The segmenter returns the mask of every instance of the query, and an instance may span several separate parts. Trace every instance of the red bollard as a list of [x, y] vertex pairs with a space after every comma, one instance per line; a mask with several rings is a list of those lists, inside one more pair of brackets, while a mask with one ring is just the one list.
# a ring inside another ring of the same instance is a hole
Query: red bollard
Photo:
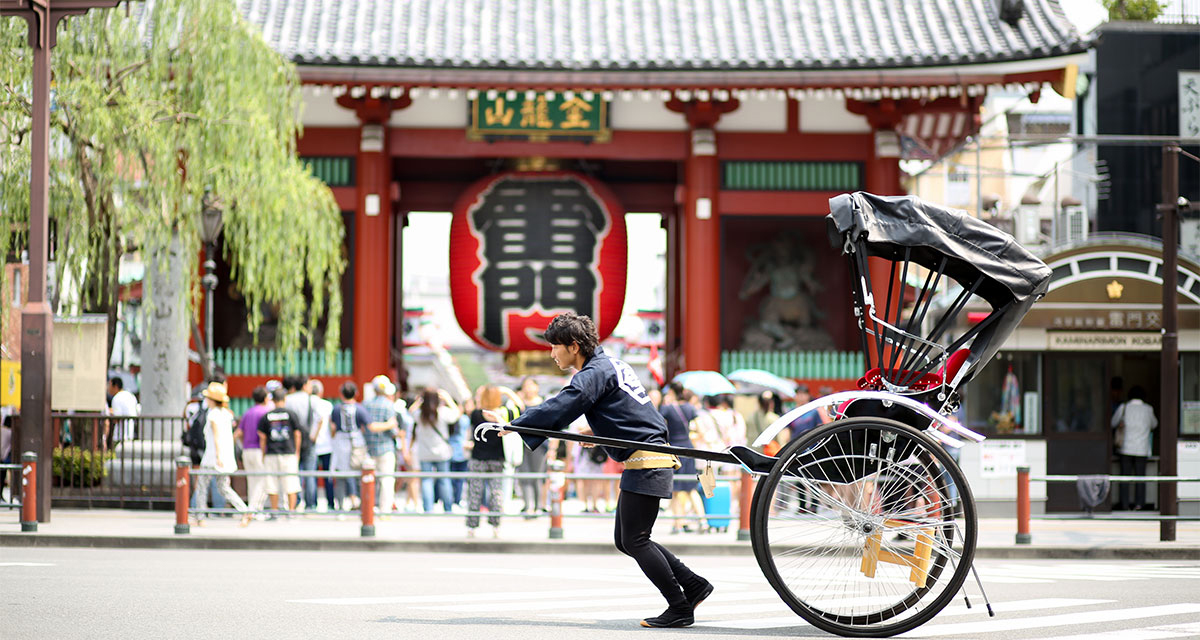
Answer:
[[373, 461], [368, 458], [364, 462], [361, 479], [361, 537], [373, 537], [375, 533], [374, 516], [376, 476]]
[[21, 532], [36, 532], [38, 528], [37, 515], [37, 503], [36, 499], [37, 489], [37, 453], [28, 451], [22, 454], [22, 491]]
[[744, 470], [741, 473], [741, 478], [739, 496], [739, 527], [737, 535], [737, 541], [749, 541], [751, 537], [751, 505], [753, 493], [754, 479], [751, 474]]
[[549, 474], [550, 502], [550, 522], [549, 539], [562, 539], [564, 535], [563, 528], [563, 515], [562, 508], [566, 492], [566, 483], [564, 465], [561, 461], [556, 460], [550, 463], [551, 469]]
[[1031, 544], [1030, 522], [1031, 516], [1030, 493], [1030, 466], [1017, 467], [1017, 533], [1015, 539], [1016, 544]]
[[176, 458], [175, 497], [175, 510], [176, 520], [174, 530], [175, 534], [190, 534], [190, 527], [188, 519], [190, 496], [190, 459], [185, 456]]

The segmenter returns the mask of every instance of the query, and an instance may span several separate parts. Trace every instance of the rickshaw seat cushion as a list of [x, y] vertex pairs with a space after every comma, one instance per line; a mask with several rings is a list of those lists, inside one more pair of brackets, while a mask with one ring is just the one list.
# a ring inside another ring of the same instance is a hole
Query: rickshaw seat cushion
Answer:
[[[883, 382], [883, 369], [877, 367], [869, 370], [858, 380], [859, 389], [874, 390], [882, 390], [886, 388]], [[942, 385], [943, 379], [940, 372], [930, 372], [922, 375], [907, 385], [909, 391], [922, 391]], [[907, 377], [912, 373], [908, 370], [888, 370], [888, 379], [895, 379], [901, 377]]]

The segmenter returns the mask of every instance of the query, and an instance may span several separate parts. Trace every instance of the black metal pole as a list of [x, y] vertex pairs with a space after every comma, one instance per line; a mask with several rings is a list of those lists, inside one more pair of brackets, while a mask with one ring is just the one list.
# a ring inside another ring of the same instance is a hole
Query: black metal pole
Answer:
[[636, 449], [704, 460], [734, 464], [740, 464], [736, 457], [728, 453], [697, 449], [637, 442], [591, 435], [583, 435], [570, 432], [546, 430], [512, 425], [500, 425], [504, 430], [511, 431], [524, 435], [547, 438], [555, 438], [565, 440], [626, 449]]
[[205, 250], [206, 258], [204, 264], [205, 275], [203, 277], [203, 283], [206, 290], [205, 297], [205, 336], [204, 373], [206, 381], [213, 379], [215, 368], [213, 330], [213, 298], [217, 284], [217, 278], [215, 274], [214, 247], [214, 241], [205, 242]]
[[[1179, 190], [1178, 163], [1180, 148], [1174, 145], [1164, 145], [1162, 156], [1162, 203], [1159, 208], [1162, 215], [1163, 261], [1162, 292], [1163, 299], [1162, 320], [1160, 433], [1159, 472], [1161, 476], [1177, 476], [1177, 455], [1179, 392], [1179, 374], [1177, 308], [1177, 265]], [[1164, 516], [1178, 515], [1177, 488], [1176, 482], [1160, 482], [1158, 496], [1160, 514]], [[1160, 541], [1176, 541], [1176, 521], [1160, 520]]]

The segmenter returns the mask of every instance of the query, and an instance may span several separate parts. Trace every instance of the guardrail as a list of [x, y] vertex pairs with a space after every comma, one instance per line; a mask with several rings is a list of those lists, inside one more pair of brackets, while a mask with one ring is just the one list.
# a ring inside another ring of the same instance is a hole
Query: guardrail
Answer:
[[[190, 506], [193, 476], [203, 477], [224, 476], [237, 477], [296, 476], [328, 479], [358, 479], [361, 484], [359, 509], [353, 510], [329, 510], [322, 512], [305, 511], [305, 515], [333, 516], [344, 515], [358, 515], [361, 521], [361, 537], [375, 536], [375, 484], [380, 479], [421, 479], [430, 478], [506, 480], [537, 479], [547, 481], [550, 490], [549, 513], [532, 515], [550, 518], [549, 539], [563, 538], [563, 518], [612, 518], [616, 514], [564, 514], [562, 508], [568, 480], [598, 480], [619, 481], [621, 474], [570, 474], [553, 470], [543, 473], [402, 472], [380, 473], [366, 466], [360, 471], [237, 471], [228, 473], [209, 469], [191, 469], [189, 458], [179, 457], [176, 462], [174, 530], [176, 534], [190, 534], [189, 515], [195, 513], [218, 514], [248, 514], [293, 515], [292, 511], [264, 509], [241, 511], [234, 509], [216, 509]], [[721, 519], [739, 519], [738, 540], [749, 539], [749, 504], [753, 489], [753, 478], [744, 472], [741, 477], [740, 514], [718, 513], [679, 516], [660, 514], [659, 519], [668, 520]], [[438, 511], [407, 513], [388, 511], [377, 515], [416, 517], [456, 517], [496, 515], [488, 512], [452, 512]], [[718, 478], [719, 483], [732, 482], [731, 478]]]
[[54, 452], [51, 492], [54, 502], [68, 506], [104, 507], [120, 508], [166, 506], [171, 505], [175, 458], [187, 453], [180, 440], [187, 421], [181, 416], [147, 416], [117, 417], [96, 413], [53, 413], [51, 419], [60, 444]]
[[[1175, 521], [1200, 521], [1200, 516], [1144, 513], [1125, 515], [1085, 513], [1081, 514], [1043, 514], [1035, 515], [1031, 514], [1030, 483], [1035, 482], [1077, 482], [1084, 477], [1104, 477], [1111, 483], [1131, 482], [1135, 483], [1148, 482], [1200, 482], [1200, 477], [1176, 476], [1114, 476], [1099, 474], [1092, 476], [1068, 475], [1031, 475], [1029, 467], [1017, 467], [1017, 531], [1015, 539], [1016, 544], [1030, 544], [1032, 540], [1030, 524], [1032, 519], [1051, 520], [1070, 520], [1081, 519], [1170, 522]], [[1160, 538], [1165, 541], [1175, 539], [1164, 536]]]

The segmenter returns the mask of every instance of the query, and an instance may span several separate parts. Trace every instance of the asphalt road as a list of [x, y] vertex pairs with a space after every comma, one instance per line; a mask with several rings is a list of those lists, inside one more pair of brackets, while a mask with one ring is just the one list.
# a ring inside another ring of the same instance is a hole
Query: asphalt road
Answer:
[[[630, 559], [620, 555], [450, 554], [317, 552], [4, 548], [0, 556], [0, 638], [222, 638], [484, 638], [495, 640], [626, 638], [630, 633], [661, 637], [830, 637], [794, 616], [773, 593], [752, 559], [744, 557], [697, 557], [684, 560], [716, 584], [716, 594], [698, 610], [695, 628], [650, 631], [637, 627], [637, 620], [660, 612], [664, 604]], [[1025, 638], [1148, 640], [1163, 638], [1200, 638], [1200, 559], [1193, 561], [981, 561], [977, 563], [998, 616], [989, 619], [980, 607], [964, 610], [960, 600], [908, 637], [1004, 639]]]

